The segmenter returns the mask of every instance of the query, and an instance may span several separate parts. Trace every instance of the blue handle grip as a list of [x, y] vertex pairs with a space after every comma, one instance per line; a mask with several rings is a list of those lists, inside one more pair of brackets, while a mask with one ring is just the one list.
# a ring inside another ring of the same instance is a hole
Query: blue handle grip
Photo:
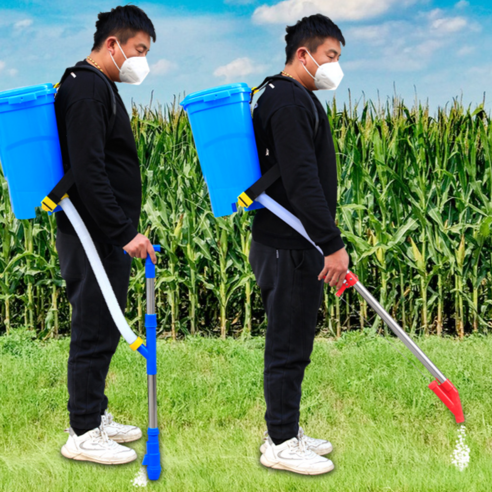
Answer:
[[[150, 255], [147, 255], [145, 266], [146, 278], [155, 278], [155, 266], [150, 257]], [[159, 245], [153, 245], [154, 251], [156, 252], [160, 252], [161, 250], [161, 246]]]
[[[148, 254], [146, 258], [145, 271], [146, 269], [146, 278], [155, 278], [155, 266], [152, 261], [149, 254]], [[155, 252], [160, 252], [161, 250], [161, 246], [159, 245], [153, 245], [153, 248]], [[129, 254], [125, 251], [124, 252], [125, 254]]]

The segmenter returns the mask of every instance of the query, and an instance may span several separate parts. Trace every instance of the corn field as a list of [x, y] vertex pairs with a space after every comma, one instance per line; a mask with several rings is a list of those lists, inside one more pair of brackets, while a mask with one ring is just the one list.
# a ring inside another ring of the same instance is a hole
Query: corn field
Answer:
[[[486, 333], [492, 321], [492, 246], [490, 238], [492, 222], [492, 121], [481, 105], [468, 109], [458, 100], [431, 115], [428, 107], [416, 102], [411, 108], [395, 97], [382, 105], [370, 101], [338, 108], [336, 102], [326, 107], [336, 146], [339, 183], [337, 220], [351, 259], [350, 268], [409, 333], [462, 336], [472, 332]], [[174, 338], [198, 334], [210, 336], [246, 336], [264, 333], [266, 323], [259, 292], [248, 262], [253, 213], [238, 213], [222, 219], [213, 218], [187, 118], [176, 102], [165, 107], [133, 107], [132, 124], [141, 165], [144, 201], [139, 230], [163, 247], [158, 264], [156, 283], [159, 336]], [[71, 313], [60, 274], [55, 242], [56, 228], [55, 218], [39, 211], [35, 221], [15, 220], [10, 207], [7, 184], [1, 176], [0, 217], [3, 237], [0, 246], [0, 334], [25, 325], [40, 339], [69, 334]], [[338, 337], [345, 331], [368, 327], [384, 332], [384, 325], [352, 288], [340, 300], [333, 289], [327, 288], [318, 320], [319, 334]], [[144, 335], [145, 290], [144, 261], [134, 260], [126, 316], [135, 331]]]

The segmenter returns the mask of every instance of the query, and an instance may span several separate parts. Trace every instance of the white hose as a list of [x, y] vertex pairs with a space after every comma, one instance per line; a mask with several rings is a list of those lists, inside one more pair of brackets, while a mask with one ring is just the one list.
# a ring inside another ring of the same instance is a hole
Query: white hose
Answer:
[[[127, 342], [131, 345], [137, 340], [137, 336], [133, 332], [129, 326], [122, 312], [92, 239], [86, 227], [77, 211], [68, 197], [62, 200], [59, 205], [63, 210], [72, 224], [83, 246], [111, 315], [118, 329]], [[292, 227], [317, 248], [319, 252], [323, 255], [322, 250], [311, 239], [305, 229], [300, 220], [270, 197], [263, 193], [255, 199], [286, 223]]]
[[86, 253], [102, 293], [112, 317], [119, 331], [126, 341], [131, 345], [137, 340], [137, 335], [135, 335], [129, 326], [123, 314], [103, 266], [92, 239], [84, 223], [69, 198], [64, 198], [59, 204], [67, 216], [75, 230], [81, 242]]
[[298, 232], [317, 248], [320, 253], [324, 256], [323, 252], [320, 247], [313, 242], [299, 219], [273, 199], [264, 193], [260, 194], [255, 200], [260, 203], [269, 210], [289, 225]]

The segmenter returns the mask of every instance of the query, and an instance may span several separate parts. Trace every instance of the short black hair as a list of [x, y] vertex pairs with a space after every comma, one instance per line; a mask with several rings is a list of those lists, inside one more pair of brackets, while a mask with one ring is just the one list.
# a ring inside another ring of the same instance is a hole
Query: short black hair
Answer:
[[313, 54], [323, 42], [329, 37], [335, 38], [345, 47], [345, 40], [340, 29], [330, 18], [321, 14], [315, 14], [301, 19], [295, 25], [286, 27], [286, 33], [285, 40], [287, 44], [285, 49], [286, 51], [286, 64], [291, 62], [298, 48], [305, 45]]
[[104, 41], [110, 36], [116, 36], [121, 44], [125, 44], [129, 38], [133, 37], [140, 31], [144, 31], [156, 42], [156, 36], [154, 27], [151, 21], [143, 10], [133, 5], [127, 5], [114, 8], [109, 12], [102, 12], [98, 14], [98, 21], [96, 21], [96, 31], [94, 35], [94, 43], [92, 50], [98, 51], [101, 47]]

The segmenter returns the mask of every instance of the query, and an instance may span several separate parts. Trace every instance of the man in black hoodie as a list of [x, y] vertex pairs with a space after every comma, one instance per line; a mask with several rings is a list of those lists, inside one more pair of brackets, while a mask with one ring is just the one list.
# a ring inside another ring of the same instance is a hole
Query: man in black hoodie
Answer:
[[[128, 113], [114, 82], [141, 83], [149, 71], [146, 59], [151, 40], [156, 38], [153, 24], [144, 12], [136, 6], [130, 5], [99, 14], [91, 53], [85, 60], [77, 63], [75, 67], [92, 67], [99, 72], [73, 69], [61, 85], [54, 100], [64, 169], [71, 169], [75, 183], [67, 192], [90, 233], [121, 308], [125, 310], [132, 258], [146, 258], [148, 253], [155, 264], [155, 254], [148, 238], [137, 232], [141, 207], [141, 182], [138, 155]], [[61, 211], [55, 214], [58, 227], [56, 241], [62, 276], [66, 283], [67, 295], [72, 307], [71, 339], [68, 363], [68, 381], [70, 424], [68, 441], [61, 449], [66, 458], [109, 464], [127, 463], [137, 458], [135, 451], [118, 443], [138, 440], [142, 434], [138, 427], [115, 422], [107, 410], [108, 400], [104, 392], [110, 362], [119, 342], [120, 334], [110, 314], [81, 243], [65, 213]], [[112, 91], [117, 109], [114, 113]]]
[[322, 456], [333, 450], [329, 441], [307, 437], [299, 426], [299, 412], [302, 379], [312, 351], [318, 312], [322, 301], [324, 282], [333, 287], [341, 287], [349, 266], [349, 258], [335, 220], [337, 197], [337, 167], [334, 145], [326, 112], [312, 91], [319, 89], [336, 89], [343, 75], [338, 62], [345, 41], [339, 28], [326, 16], [318, 14], [303, 19], [287, 29], [286, 64], [281, 76], [269, 83], [255, 106], [253, 121], [262, 174], [278, 164], [281, 177], [266, 190], [267, 194], [299, 218], [312, 240], [322, 249], [325, 258], [303, 237], [267, 209], [259, 210], [254, 220], [250, 260], [262, 297], [268, 320], [265, 351], [264, 388], [267, 427], [260, 462], [267, 467], [286, 469], [303, 474], [326, 473], [334, 468], [333, 463]]

